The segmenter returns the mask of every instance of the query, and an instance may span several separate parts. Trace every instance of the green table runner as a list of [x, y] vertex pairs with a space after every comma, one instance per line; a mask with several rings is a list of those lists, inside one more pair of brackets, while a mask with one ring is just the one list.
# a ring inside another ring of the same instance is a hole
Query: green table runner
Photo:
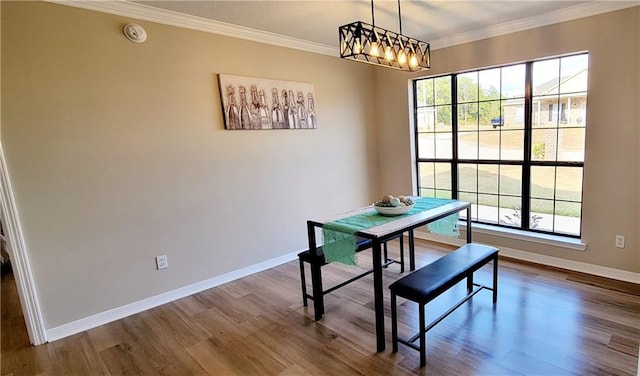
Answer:
[[[356, 232], [381, 225], [395, 220], [401, 217], [432, 209], [455, 201], [455, 200], [431, 198], [420, 198], [415, 201], [414, 207], [406, 214], [399, 216], [383, 216], [377, 213], [373, 207], [370, 211], [324, 224], [323, 229], [324, 243], [323, 248], [326, 262], [340, 262], [349, 265], [356, 265], [355, 251], [356, 249]], [[428, 224], [429, 231], [437, 234], [456, 237], [459, 236], [458, 225], [458, 212], [449, 216]]]

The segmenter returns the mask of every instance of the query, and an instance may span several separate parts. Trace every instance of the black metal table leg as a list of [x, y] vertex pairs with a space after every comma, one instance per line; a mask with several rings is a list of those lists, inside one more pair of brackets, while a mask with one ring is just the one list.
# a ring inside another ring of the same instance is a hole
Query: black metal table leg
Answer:
[[492, 266], [494, 267], [493, 272], [493, 301], [494, 305], [497, 301], [498, 293], [498, 256], [497, 253], [493, 261], [494, 265]]
[[315, 319], [316, 321], [321, 319], [324, 313], [324, 299], [322, 283], [321, 266], [318, 262], [314, 262], [317, 260], [317, 247], [315, 237], [315, 226], [308, 222], [307, 224], [308, 232], [309, 248], [311, 256], [312, 262], [310, 262], [311, 272], [312, 290], [314, 306]]
[[401, 273], [404, 273], [405, 269], [404, 249], [404, 234], [401, 234], [399, 239], [400, 245], [400, 253], [401, 269]]
[[472, 238], [471, 221], [472, 223], [471, 214], [471, 206], [469, 206], [466, 211], [467, 213], [467, 220], [466, 237], [467, 243], [471, 243], [472, 242]]
[[374, 298], [376, 331], [377, 347], [377, 351], [382, 353], [385, 349], [384, 310], [383, 288], [382, 273], [382, 251], [380, 242], [378, 239], [374, 239], [372, 244], [373, 260]]
[[410, 271], [414, 271], [415, 269], [415, 245], [414, 232], [412, 228], [410, 231], [409, 229], [409, 239], [410, 267]]

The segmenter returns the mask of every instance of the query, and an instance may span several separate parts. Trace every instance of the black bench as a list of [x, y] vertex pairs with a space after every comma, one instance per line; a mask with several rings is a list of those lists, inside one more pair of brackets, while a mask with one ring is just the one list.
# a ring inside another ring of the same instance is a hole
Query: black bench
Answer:
[[[323, 266], [328, 264], [325, 259], [322, 247], [317, 247], [317, 255], [313, 255], [309, 249], [298, 254], [300, 269], [301, 284], [303, 301], [304, 307], [308, 306], [308, 299], [314, 300], [314, 296], [307, 292], [304, 262], [310, 263], [313, 272], [315, 266], [318, 270]], [[391, 264], [396, 263], [400, 264], [401, 272], [405, 271], [404, 256], [404, 247], [403, 234], [400, 234], [388, 240], [399, 238], [400, 244], [400, 259], [398, 260], [388, 258], [388, 251], [387, 242], [383, 244], [384, 256], [384, 262], [383, 266], [387, 267]], [[373, 272], [373, 269], [370, 269], [360, 274], [359, 274], [348, 280], [330, 288], [322, 291], [323, 296], [363, 277]], [[366, 238], [356, 237], [356, 252], [360, 252], [367, 249], [371, 248], [371, 240]], [[320, 279], [319, 283], [321, 283], [321, 276]]]
[[[498, 249], [488, 246], [473, 243], [469, 243], [431, 263], [396, 281], [389, 286], [391, 293], [392, 336], [393, 352], [398, 352], [398, 341], [420, 352], [420, 368], [426, 364], [426, 332], [441, 321], [482, 289], [487, 289], [493, 291], [493, 303], [497, 303]], [[453, 307], [429, 324], [425, 326], [425, 305], [465, 278], [467, 282], [467, 295]], [[401, 297], [419, 303], [419, 333], [408, 339], [398, 338], [397, 327], [397, 316], [396, 297]], [[493, 284], [492, 288], [474, 283], [472, 273], [493, 260]], [[419, 338], [419, 347], [413, 343]]]

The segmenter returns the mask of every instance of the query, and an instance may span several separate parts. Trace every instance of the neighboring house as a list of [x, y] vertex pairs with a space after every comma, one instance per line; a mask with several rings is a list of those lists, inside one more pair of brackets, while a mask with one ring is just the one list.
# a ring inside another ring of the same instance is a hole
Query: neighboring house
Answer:
[[[584, 69], [570, 76], [552, 79], [534, 88], [532, 108], [533, 114], [534, 143], [540, 146], [534, 150], [534, 158], [538, 160], [548, 160], [555, 159], [558, 147], [556, 140], [561, 146], [557, 159], [572, 160], [582, 158], [571, 153], [571, 145], [565, 143], [565, 135], [573, 135], [577, 132], [568, 130], [570, 128], [578, 128], [578, 133], [584, 137], [583, 130], [585, 126], [587, 93], [586, 86], [588, 70]], [[522, 99], [512, 99], [504, 102], [503, 107], [504, 125], [507, 129], [511, 123], [522, 126], [524, 115]], [[560, 133], [556, 139], [557, 128], [568, 128]]]

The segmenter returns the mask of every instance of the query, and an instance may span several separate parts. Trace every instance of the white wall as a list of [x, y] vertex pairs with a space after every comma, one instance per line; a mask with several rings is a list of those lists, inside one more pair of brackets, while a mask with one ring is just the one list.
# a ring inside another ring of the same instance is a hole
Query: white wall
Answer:
[[[377, 194], [375, 129], [370, 108], [372, 101], [371, 67], [329, 57], [141, 21], [149, 36], [145, 44], [130, 43], [121, 32], [128, 19], [54, 4], [35, 2], [2, 2], [2, 139], [46, 328], [56, 327], [69, 322], [306, 248], [306, 218], [331, 214], [371, 202]], [[314, 83], [319, 124], [318, 130], [262, 131], [224, 131], [217, 80], [218, 72]], [[168, 254], [170, 268], [156, 272], [154, 255]]]
[[[141, 45], [131, 43], [122, 36], [122, 25], [135, 20], [47, 3], [1, 2], [2, 92], [1, 135], [46, 327], [53, 328], [306, 248], [306, 218], [328, 215], [370, 202], [382, 193], [412, 191], [408, 92], [411, 75], [324, 56], [141, 21], [150, 37]], [[640, 116], [639, 7], [432, 52], [432, 75], [588, 49], [592, 55], [585, 177], [584, 238], [589, 248], [583, 252], [488, 237], [475, 238], [516, 249], [640, 273], [639, 228]], [[217, 82], [218, 72], [314, 83], [320, 129], [308, 131], [224, 131]], [[155, 271], [154, 255], [168, 254], [170, 269]], [[627, 234], [627, 247], [623, 251], [613, 248], [614, 234]]]
[[[432, 68], [425, 76], [436, 75], [493, 66], [588, 50], [590, 60], [588, 90], [586, 145], [583, 200], [583, 239], [588, 249], [582, 251], [486, 235], [474, 235], [475, 240], [543, 255], [636, 273], [640, 272], [640, 196], [640, 174], [637, 166], [640, 157], [640, 6], [619, 11], [437, 50], [432, 53]], [[379, 68], [376, 73], [376, 102], [386, 104], [377, 108], [380, 121], [378, 131], [380, 141], [380, 190], [386, 192], [401, 192], [413, 189], [411, 170], [411, 149], [408, 105], [409, 101], [409, 79], [425, 75], [401, 76]], [[615, 234], [626, 235], [625, 249], [614, 248]]]

